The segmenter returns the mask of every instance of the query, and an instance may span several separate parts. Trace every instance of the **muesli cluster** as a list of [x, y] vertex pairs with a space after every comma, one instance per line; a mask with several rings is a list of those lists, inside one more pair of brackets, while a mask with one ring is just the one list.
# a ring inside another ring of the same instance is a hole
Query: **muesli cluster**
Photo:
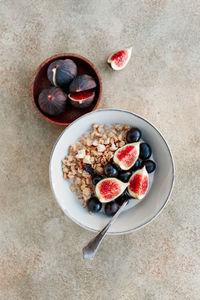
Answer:
[[95, 187], [92, 183], [90, 174], [84, 170], [83, 165], [86, 164], [90, 164], [99, 174], [103, 174], [103, 168], [113, 157], [116, 150], [122, 147], [126, 144], [126, 137], [130, 127], [129, 125], [120, 124], [116, 124], [112, 126], [97, 124], [93, 124], [91, 131], [89, 133], [85, 133], [76, 143], [70, 146], [69, 152], [62, 162], [62, 166], [64, 177], [65, 179], [69, 179], [72, 181], [71, 186], [71, 190], [77, 194], [78, 199], [83, 200], [83, 206], [87, 206], [87, 201], [94, 193]]

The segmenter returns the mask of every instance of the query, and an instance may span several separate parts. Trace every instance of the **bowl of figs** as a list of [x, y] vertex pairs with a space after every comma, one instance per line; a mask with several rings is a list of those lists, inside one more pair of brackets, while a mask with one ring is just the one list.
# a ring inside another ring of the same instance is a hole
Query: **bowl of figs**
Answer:
[[102, 80], [99, 72], [95, 66], [87, 59], [77, 54], [69, 53], [63, 53], [52, 56], [39, 65], [32, 78], [30, 91], [32, 102], [36, 110], [43, 118], [51, 123], [62, 126], [67, 126], [75, 120], [86, 113], [96, 110], [100, 103], [102, 96]]

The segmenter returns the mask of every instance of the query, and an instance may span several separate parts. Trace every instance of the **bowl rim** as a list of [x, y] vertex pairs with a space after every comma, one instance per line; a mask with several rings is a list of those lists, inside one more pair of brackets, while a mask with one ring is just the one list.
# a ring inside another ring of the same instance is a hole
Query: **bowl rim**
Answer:
[[86, 117], [90, 114], [106, 111], [114, 112], [116, 111], [120, 112], [124, 112], [135, 116], [136, 117], [141, 119], [150, 125], [160, 136], [164, 142], [168, 151], [170, 158], [172, 166], [172, 177], [169, 192], [163, 204], [156, 214], [145, 222], [138, 226], [132, 229], [116, 232], [107, 232], [107, 235], [121, 235], [131, 233], [140, 229], [144, 227], [150, 223], [157, 218], [166, 206], [170, 198], [173, 189], [175, 178], [175, 166], [174, 161], [170, 147], [161, 133], [151, 122], [139, 115], [135, 113], [131, 112], [127, 110], [115, 109], [110, 108], [106, 109], [101, 109], [94, 111], [88, 113], [81, 116], [74, 121], [67, 127], [63, 130], [63, 131], [59, 136], [56, 141], [51, 152], [49, 164], [49, 176], [50, 186], [53, 194], [59, 206], [64, 213], [66, 215], [75, 223], [81, 227], [87, 230], [98, 233], [101, 230], [97, 230], [83, 224], [78, 221], [66, 211], [63, 210], [55, 194], [53, 187], [52, 179], [51, 174], [51, 163], [55, 148], [56, 148], [57, 144], [62, 136], [68, 128], [76, 122], [78, 122], [80, 118]]
[[99, 106], [102, 99], [103, 87], [102, 77], [101, 77], [100, 73], [94, 64], [88, 59], [78, 54], [72, 53], [60, 53], [55, 55], [54, 55], [44, 60], [37, 68], [34, 72], [31, 79], [30, 90], [30, 94], [32, 103], [35, 109], [39, 114], [41, 116], [47, 121], [53, 124], [61, 126], [67, 126], [74, 122], [75, 120], [71, 122], [58, 122], [52, 119], [41, 112], [36, 104], [36, 103], [33, 91], [36, 77], [40, 70], [50, 61], [54, 59], [58, 59], [61, 57], [66, 56], [74, 57], [80, 59], [88, 64], [94, 71], [95, 72], [98, 79], [99, 87], [99, 96], [95, 105], [91, 112], [96, 110]]

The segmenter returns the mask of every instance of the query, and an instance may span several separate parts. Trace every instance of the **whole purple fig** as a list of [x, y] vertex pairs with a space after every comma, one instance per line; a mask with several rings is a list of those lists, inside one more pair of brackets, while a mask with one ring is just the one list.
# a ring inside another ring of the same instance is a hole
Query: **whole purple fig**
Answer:
[[67, 95], [59, 88], [53, 87], [52, 88], [48, 88], [43, 90], [40, 94], [38, 99], [38, 103], [41, 110], [45, 113], [52, 116], [60, 114], [66, 110]]
[[77, 67], [75, 63], [70, 59], [67, 59], [63, 60], [59, 60], [55, 61], [49, 65], [47, 72], [48, 79], [49, 79], [51, 83], [55, 86], [58, 86], [63, 88], [67, 88], [70, 82], [74, 79], [77, 74]]

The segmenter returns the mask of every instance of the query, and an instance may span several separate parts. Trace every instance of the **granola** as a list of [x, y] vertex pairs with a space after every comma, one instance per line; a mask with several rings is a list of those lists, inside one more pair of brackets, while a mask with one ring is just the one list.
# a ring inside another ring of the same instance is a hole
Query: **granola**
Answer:
[[108, 162], [112, 160], [115, 151], [126, 143], [126, 136], [127, 132], [130, 128], [130, 125], [116, 124], [112, 126], [97, 124], [93, 124], [90, 132], [85, 134], [74, 144], [70, 146], [69, 152], [67, 156], [62, 160], [62, 167], [64, 179], [71, 180], [71, 190], [77, 194], [78, 199], [83, 200], [83, 206], [87, 206], [87, 201], [94, 193], [94, 187], [91, 180], [91, 175], [85, 171], [84, 172], [83, 165], [85, 163], [90, 164], [98, 173], [103, 174], [103, 168]]

